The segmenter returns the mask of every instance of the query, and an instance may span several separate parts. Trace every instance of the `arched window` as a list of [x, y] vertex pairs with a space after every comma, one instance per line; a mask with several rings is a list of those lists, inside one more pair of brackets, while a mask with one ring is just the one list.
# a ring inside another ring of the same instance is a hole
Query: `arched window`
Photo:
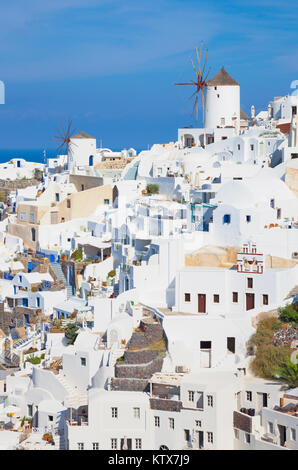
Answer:
[[93, 157], [94, 159], [93, 155], [90, 155], [89, 158], [89, 166], [93, 166]]

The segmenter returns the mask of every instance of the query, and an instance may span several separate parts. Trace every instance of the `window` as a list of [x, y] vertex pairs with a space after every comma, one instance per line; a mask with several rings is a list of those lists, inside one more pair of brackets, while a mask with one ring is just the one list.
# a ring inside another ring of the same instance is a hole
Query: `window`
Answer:
[[207, 395], [207, 402], [208, 406], [213, 407], [213, 396], [209, 395]]
[[140, 408], [133, 408], [133, 412], [134, 418], [139, 419], [140, 419]]
[[197, 427], [201, 427], [201, 421], [199, 420], [195, 420], [195, 426]]
[[32, 228], [31, 231], [31, 235], [32, 241], [36, 241], [36, 232], [35, 228]]
[[135, 449], [138, 450], [142, 449], [142, 439], [138, 438], [136, 438], [135, 441]]
[[251, 278], [247, 278], [247, 287], [249, 288], [253, 288], [253, 279]]
[[213, 443], [213, 432], [207, 432], [207, 437], [208, 443]]
[[270, 206], [271, 208], [275, 208], [275, 199], [271, 199], [270, 202]]
[[249, 223], [251, 222], [251, 215], [246, 215], [246, 222]]
[[55, 196], [56, 202], [59, 202], [60, 198], [60, 197], [59, 193], [56, 193]]
[[99, 443], [97, 442], [93, 442], [92, 445], [93, 450], [99, 450]]
[[67, 208], [71, 208], [71, 200], [69, 199], [67, 199]]
[[184, 429], [184, 437], [185, 441], [189, 442], [190, 440], [190, 430], [188, 429]]
[[160, 418], [159, 416], [155, 416], [154, 419], [155, 428], [156, 427], [160, 427]]
[[233, 303], [238, 303], [238, 292], [233, 292], [232, 295]]
[[194, 402], [194, 391], [188, 391], [188, 400], [192, 402]]
[[84, 191], [84, 184], [81, 184], [81, 191]]
[[229, 214], [225, 214], [223, 218], [223, 223], [226, 224], [230, 224], [231, 220], [231, 215]]
[[254, 149], [254, 145], [252, 143], [250, 146], [250, 150], [253, 151]]
[[220, 122], [221, 126], [224, 126], [225, 124], [225, 119], [223, 116], [221, 119], [220, 117]]
[[27, 406], [28, 410], [28, 416], [31, 417], [33, 416], [33, 406], [32, 404], [28, 404]]
[[76, 444], [78, 445], [77, 446], [78, 450], [84, 450], [84, 443], [80, 442]]
[[236, 439], [239, 439], [239, 430], [238, 429], [234, 429], [234, 434]]
[[22, 276], [20, 274], [19, 278], [19, 282], [22, 283]]
[[250, 444], [250, 434], [246, 433], [245, 436], [246, 443]]
[[274, 434], [274, 427], [273, 422], [268, 422], [268, 429], [270, 434]]
[[109, 205], [110, 202], [109, 199], [104, 199], [104, 203], [105, 205]]
[[220, 299], [219, 301], [220, 298], [218, 294], [214, 294], [213, 297], [213, 302], [215, 303], [219, 303]]
[[263, 305], [268, 305], [269, 303], [268, 295], [267, 294], [263, 294], [262, 298], [263, 296]]
[[48, 418], [49, 421], [52, 422], [53, 422], [53, 416], [51, 415], [49, 415]]
[[113, 407], [111, 408], [112, 418], [118, 418], [118, 409], [117, 407]]
[[25, 212], [21, 212], [20, 215], [20, 220], [22, 221], [26, 221], [26, 213]]
[[169, 418], [169, 427], [170, 429], [174, 429], [174, 418]]
[[86, 358], [81, 357], [81, 366], [86, 366]]
[[294, 440], [295, 442], [296, 438], [296, 429], [295, 428], [291, 428], [291, 440]]
[[252, 401], [252, 392], [250, 391], [246, 391], [246, 397], [247, 401]]
[[277, 219], [280, 219], [281, 217], [281, 210], [279, 207], [277, 210]]
[[239, 143], [237, 146], [237, 147], [239, 151], [241, 147]]
[[113, 450], [117, 449], [117, 440], [116, 438], [112, 438], [111, 441], [111, 449], [115, 449]]
[[34, 213], [30, 213], [29, 219], [30, 221], [30, 223], [34, 223]]
[[190, 293], [186, 293], [184, 294], [185, 302], [190, 302], [191, 298], [191, 297]]

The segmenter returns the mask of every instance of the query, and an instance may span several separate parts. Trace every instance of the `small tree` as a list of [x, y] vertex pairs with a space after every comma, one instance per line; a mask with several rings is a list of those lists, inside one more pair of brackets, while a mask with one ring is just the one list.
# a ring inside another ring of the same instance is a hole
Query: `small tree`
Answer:
[[147, 184], [146, 189], [146, 190], [149, 195], [158, 194], [159, 194], [159, 185], [155, 184]]
[[77, 249], [75, 250], [74, 251], [71, 256], [71, 259], [75, 261], [82, 261], [83, 257], [83, 254], [81, 250]]
[[287, 357], [284, 363], [278, 368], [277, 369], [277, 375], [279, 379], [287, 384], [289, 388], [296, 388], [298, 385], [298, 364], [294, 364], [290, 359], [291, 358]]
[[74, 343], [78, 333], [77, 334], [78, 328], [75, 323], [68, 323], [65, 328], [65, 336], [68, 341], [69, 346], [70, 345]]

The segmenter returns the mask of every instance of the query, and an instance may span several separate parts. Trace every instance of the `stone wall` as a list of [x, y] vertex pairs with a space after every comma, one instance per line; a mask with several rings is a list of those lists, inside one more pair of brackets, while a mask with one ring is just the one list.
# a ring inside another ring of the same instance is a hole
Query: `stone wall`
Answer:
[[141, 364], [125, 364], [120, 362], [115, 364], [115, 378], [127, 378], [146, 379], [144, 378], [150, 379], [155, 372], [160, 372], [162, 367], [163, 361], [163, 357], [159, 357], [146, 364], [145, 363]]
[[233, 416], [233, 427], [246, 432], [247, 433], [251, 433], [252, 431], [252, 419], [250, 416], [240, 412], [234, 411]]
[[142, 391], [140, 392], [147, 391], [149, 390], [148, 380], [128, 378], [112, 378], [111, 383], [112, 390], [117, 391]]
[[182, 402], [180, 401], [166, 399], [150, 398], [150, 405], [151, 409], [166, 411], [180, 412], [182, 408]]

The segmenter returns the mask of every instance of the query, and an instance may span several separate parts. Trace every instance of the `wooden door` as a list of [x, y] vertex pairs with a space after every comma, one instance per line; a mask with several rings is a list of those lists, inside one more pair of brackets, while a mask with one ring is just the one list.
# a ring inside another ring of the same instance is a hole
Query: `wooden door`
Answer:
[[198, 313], [206, 313], [206, 295], [204, 294], [198, 294]]
[[254, 309], [255, 305], [255, 303], [254, 294], [250, 293], [247, 293], [246, 296], [246, 310]]

